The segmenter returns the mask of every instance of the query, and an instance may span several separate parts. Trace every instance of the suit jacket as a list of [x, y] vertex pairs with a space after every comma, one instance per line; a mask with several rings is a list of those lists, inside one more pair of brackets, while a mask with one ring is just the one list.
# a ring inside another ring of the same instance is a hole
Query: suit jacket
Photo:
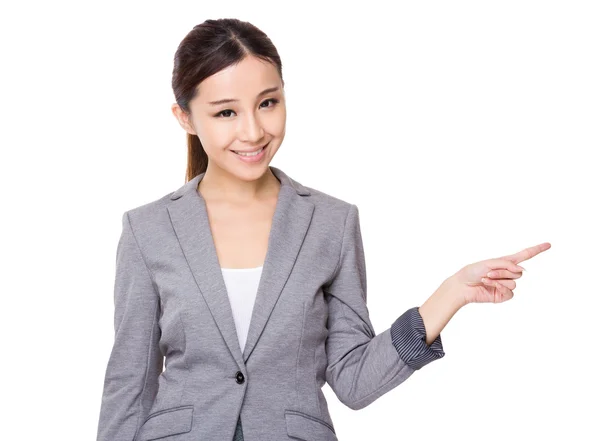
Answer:
[[440, 335], [430, 347], [425, 342], [425, 329], [417, 307], [409, 308], [386, 330], [376, 335], [370, 320], [367, 305], [366, 269], [357, 206], [303, 185], [287, 176], [281, 169], [270, 167], [281, 184], [246, 345], [242, 353], [208, 220], [206, 205], [197, 188], [204, 172], [158, 200], [126, 211], [122, 218], [122, 232], [117, 246], [114, 294], [114, 342], [106, 368], [98, 427], [97, 441], [213, 441], [232, 440], [238, 421], [242, 424], [245, 441], [281, 441], [287, 439], [338, 441], [322, 388], [326, 381], [341, 402], [353, 410], [362, 409], [403, 382], [422, 366], [444, 355]]

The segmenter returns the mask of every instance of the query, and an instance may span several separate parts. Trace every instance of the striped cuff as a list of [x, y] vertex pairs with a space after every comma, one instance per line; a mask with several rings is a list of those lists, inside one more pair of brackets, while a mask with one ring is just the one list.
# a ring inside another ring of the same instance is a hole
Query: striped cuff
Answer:
[[418, 310], [419, 307], [414, 307], [409, 309], [403, 314], [392, 324], [390, 332], [393, 344], [402, 360], [413, 369], [417, 370], [429, 363], [444, 356], [441, 334], [428, 346], [425, 341], [426, 337], [426, 331], [423, 320]]

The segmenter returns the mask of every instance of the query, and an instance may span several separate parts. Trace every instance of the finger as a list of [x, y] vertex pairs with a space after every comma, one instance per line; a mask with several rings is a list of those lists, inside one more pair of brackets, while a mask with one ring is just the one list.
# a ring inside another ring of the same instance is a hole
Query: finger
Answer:
[[493, 270], [487, 273], [487, 277], [493, 279], [517, 279], [521, 277], [522, 277], [522, 272], [517, 272], [517, 273], [506, 270]]
[[496, 288], [506, 299], [507, 300], [513, 297], [514, 295], [513, 291], [509, 288], [505, 286], [497, 281], [495, 281], [496, 285]]
[[529, 247], [517, 253], [501, 258], [503, 260], [507, 259], [517, 264], [523, 261], [530, 259], [540, 253], [550, 248], [551, 244], [547, 242], [531, 247]]
[[510, 290], [514, 290], [516, 287], [516, 283], [514, 280], [510, 279], [501, 279], [497, 280], [491, 279], [484, 277], [481, 282], [489, 286], [494, 286], [496, 287], [501, 286]]
[[499, 281], [494, 281], [489, 279], [483, 278], [482, 281], [485, 279], [488, 282], [483, 282], [487, 285], [495, 287], [496, 289], [501, 295], [502, 300], [500, 302], [496, 302], [496, 296], [494, 296], [494, 302], [497, 303], [512, 299], [514, 295], [513, 291], [500, 283], [497, 282]]
[[523, 271], [524, 269], [511, 260], [504, 258], [498, 259], [492, 259], [486, 262], [490, 271], [494, 270], [498, 270], [505, 269], [510, 271], [514, 273], [518, 273]]

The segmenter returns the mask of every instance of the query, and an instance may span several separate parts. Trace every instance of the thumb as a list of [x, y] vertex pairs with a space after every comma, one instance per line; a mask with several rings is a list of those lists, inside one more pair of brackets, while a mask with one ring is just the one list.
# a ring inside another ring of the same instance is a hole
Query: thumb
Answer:
[[495, 259], [491, 259], [485, 262], [490, 269], [496, 270], [494, 269], [505, 269], [516, 273], [524, 271], [525, 269], [517, 264], [511, 260], [504, 258], [499, 258]]

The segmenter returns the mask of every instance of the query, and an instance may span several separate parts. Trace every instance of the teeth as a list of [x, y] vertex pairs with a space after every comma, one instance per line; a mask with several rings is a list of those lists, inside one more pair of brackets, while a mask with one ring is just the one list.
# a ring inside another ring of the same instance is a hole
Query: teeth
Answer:
[[237, 154], [243, 156], [255, 156], [261, 153], [264, 148], [264, 147], [253, 153], [246, 153], [238, 152], [236, 151]]

